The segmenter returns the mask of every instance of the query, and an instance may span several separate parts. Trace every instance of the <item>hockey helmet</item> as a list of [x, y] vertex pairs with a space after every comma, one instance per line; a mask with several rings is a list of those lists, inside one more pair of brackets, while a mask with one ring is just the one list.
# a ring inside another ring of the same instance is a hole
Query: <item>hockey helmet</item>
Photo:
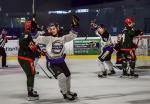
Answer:
[[124, 22], [126, 26], [127, 25], [130, 25], [131, 23], [135, 23], [135, 22], [134, 18], [130, 17], [127, 17]]

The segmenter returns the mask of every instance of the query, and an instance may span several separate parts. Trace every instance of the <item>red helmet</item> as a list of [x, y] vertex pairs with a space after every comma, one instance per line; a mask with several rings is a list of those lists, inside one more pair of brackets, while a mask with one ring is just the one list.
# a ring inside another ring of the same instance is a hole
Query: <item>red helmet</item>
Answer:
[[128, 17], [127, 17], [124, 22], [125, 22], [125, 25], [128, 25], [132, 23], [136, 23], [135, 22], [134, 18]]
[[26, 20], [25, 23], [25, 30], [30, 31], [31, 29], [31, 20]]

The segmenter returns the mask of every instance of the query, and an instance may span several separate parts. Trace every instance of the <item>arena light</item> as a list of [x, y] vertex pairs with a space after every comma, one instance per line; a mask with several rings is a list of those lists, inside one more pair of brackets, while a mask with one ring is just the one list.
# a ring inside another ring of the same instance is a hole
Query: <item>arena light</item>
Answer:
[[20, 18], [20, 22], [23, 23], [25, 23], [26, 20], [25, 17], [21, 17], [23, 18]]
[[71, 10], [63, 11], [59, 10], [61, 11], [49, 11], [48, 14], [67, 14], [71, 13]]
[[16, 18], [17, 22], [21, 24], [21, 23], [25, 23], [26, 19], [25, 17], [20, 17], [22, 18]]
[[2, 11], [2, 7], [0, 5], [0, 13]]
[[79, 13], [85, 13], [89, 12], [89, 9], [78, 9], [74, 12]]
[[100, 9], [97, 9], [96, 12], [100, 12]]

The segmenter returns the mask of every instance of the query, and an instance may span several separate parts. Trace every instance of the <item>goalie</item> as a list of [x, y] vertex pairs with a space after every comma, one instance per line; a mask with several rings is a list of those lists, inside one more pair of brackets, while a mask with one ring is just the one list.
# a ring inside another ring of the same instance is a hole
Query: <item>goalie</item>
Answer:
[[[123, 71], [123, 76], [129, 76], [129, 75], [133, 77], [138, 77], [138, 74], [135, 74], [135, 64], [136, 60], [135, 49], [137, 48], [137, 44], [133, 43], [133, 39], [134, 37], [139, 35], [143, 35], [143, 32], [139, 30], [135, 30], [134, 28], [135, 22], [136, 21], [132, 18], [129, 17], [125, 19], [125, 27], [123, 31], [122, 37], [120, 41], [121, 45], [120, 44], [121, 57], [122, 61], [121, 59]], [[128, 64], [129, 66], [130, 71], [128, 74], [127, 66], [128, 68]]]

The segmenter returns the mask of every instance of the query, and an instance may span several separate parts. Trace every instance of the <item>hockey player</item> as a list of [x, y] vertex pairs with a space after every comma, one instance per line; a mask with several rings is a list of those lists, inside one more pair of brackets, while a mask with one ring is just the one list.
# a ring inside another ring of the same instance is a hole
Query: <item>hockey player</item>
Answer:
[[[129, 17], [125, 19], [125, 27], [123, 31], [121, 42], [121, 46], [120, 50], [122, 55], [122, 62], [121, 60], [122, 64], [123, 72], [123, 76], [127, 76], [130, 75], [132, 77], [138, 77], [138, 74], [135, 74], [135, 63], [136, 59], [135, 50], [137, 48], [136, 44], [133, 43], [133, 39], [134, 37], [139, 35], [143, 35], [143, 32], [139, 30], [135, 30], [134, 28], [135, 22], [136, 21], [132, 18]], [[127, 68], [129, 64], [130, 73], [129, 71], [129, 75], [128, 72]]]
[[5, 50], [4, 45], [5, 47], [5, 42], [6, 44], [8, 39], [7, 38], [7, 31], [4, 29], [3, 29], [1, 34], [0, 37], [0, 54], [2, 57], [2, 68], [7, 68], [8, 66], [6, 63], [6, 55], [7, 57]]
[[[103, 77], [101, 78], [108, 76], [106, 75], [110, 75], [115, 74], [115, 72], [113, 68], [113, 65], [111, 61], [111, 56], [113, 52], [113, 45], [111, 39], [111, 35], [107, 32], [106, 27], [102, 24], [101, 23], [98, 27], [95, 23], [91, 23], [91, 24], [95, 29], [96, 27], [96, 33], [101, 39], [101, 44], [100, 42], [101, 48], [101, 53], [99, 57], [98, 58], [99, 64], [101, 68], [101, 70], [99, 74], [98, 73], [98, 77]], [[99, 43], [96, 43], [95, 46], [99, 46]]]
[[48, 34], [49, 32], [50, 36], [38, 36], [36, 40], [35, 38], [35, 41], [38, 45], [38, 43], [45, 44], [46, 46], [46, 52], [48, 55], [48, 61], [50, 61], [50, 68], [51, 72], [53, 75], [58, 81], [59, 87], [60, 87], [60, 91], [62, 94], [64, 98], [64, 99], [69, 100], [75, 100], [76, 96], [77, 98], [77, 93], [75, 93], [71, 92], [70, 87], [71, 89], [71, 74], [69, 68], [68, 68], [64, 59], [63, 54], [65, 49], [64, 45], [65, 43], [70, 41], [76, 38], [78, 33], [77, 29], [78, 29], [79, 26], [78, 21], [79, 21], [77, 17], [75, 16], [73, 16], [72, 19], [72, 29], [69, 34], [65, 35], [61, 37], [58, 36], [62, 34], [59, 34], [59, 25], [54, 23], [50, 24], [48, 28]]
[[31, 100], [37, 100], [39, 99], [39, 95], [38, 95], [37, 91], [34, 91], [34, 79], [36, 71], [35, 68], [34, 64], [35, 56], [36, 52], [38, 51], [37, 47], [34, 42], [32, 38], [29, 34], [29, 32], [27, 29], [20, 38], [19, 41], [19, 47], [20, 45], [18, 55], [18, 61], [20, 65], [24, 71], [26, 75], [27, 79], [27, 86], [28, 94], [28, 98], [29, 102]]
[[[38, 25], [36, 21], [36, 14], [33, 14], [32, 20], [30, 19], [29, 18], [26, 22], [25, 29], [30, 31], [29, 32], [29, 33], [32, 38], [32, 39], [36, 38], [37, 35], [35, 34], [40, 34], [44, 32], [42, 31], [41, 30]], [[41, 56], [41, 50], [39, 46], [37, 44], [37, 47], [39, 51], [35, 52], [34, 57], [35, 55], [34, 66], [36, 67]], [[38, 70], [36, 73], [37, 74], [39, 74]]]

